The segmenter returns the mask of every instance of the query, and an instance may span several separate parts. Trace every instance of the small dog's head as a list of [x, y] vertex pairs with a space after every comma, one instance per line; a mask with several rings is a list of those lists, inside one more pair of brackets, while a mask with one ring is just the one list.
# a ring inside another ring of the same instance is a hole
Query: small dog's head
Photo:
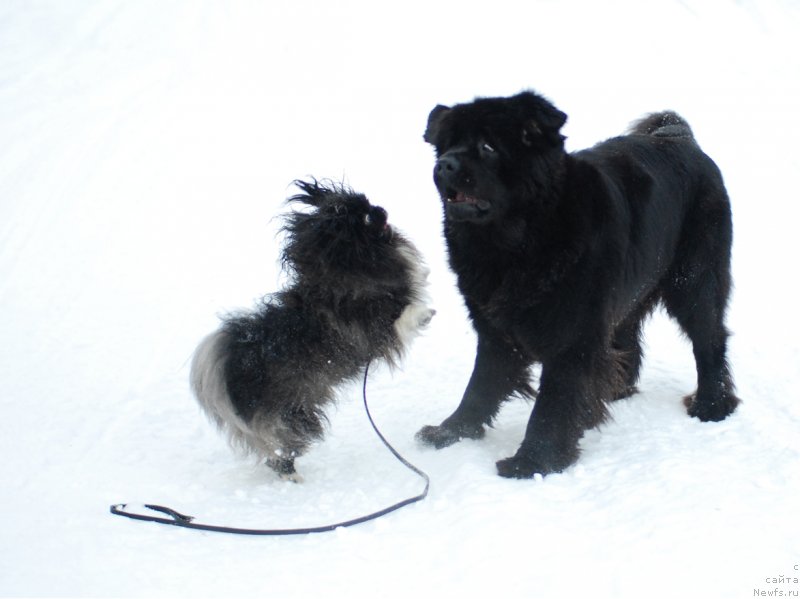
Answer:
[[563, 137], [559, 131], [566, 121], [566, 115], [540, 96], [531, 92], [524, 92], [508, 98], [481, 98], [471, 102], [450, 107], [438, 105], [430, 113], [424, 140], [435, 147], [437, 159], [434, 171], [434, 180], [445, 207], [447, 220], [481, 223], [502, 218], [511, 209], [518, 198], [531, 196], [532, 180], [530, 176], [536, 169], [549, 168], [553, 161], [563, 155]]
[[356, 193], [343, 185], [313, 180], [294, 182], [302, 192], [288, 199], [288, 203], [308, 205], [312, 210], [295, 210], [287, 215], [284, 227], [287, 237], [282, 258], [284, 267], [305, 283], [334, 288], [345, 287], [354, 293], [365, 292], [371, 287], [382, 287], [405, 281], [408, 265], [402, 250], [414, 247], [389, 225], [386, 212], [382, 207], [371, 204], [363, 194]]

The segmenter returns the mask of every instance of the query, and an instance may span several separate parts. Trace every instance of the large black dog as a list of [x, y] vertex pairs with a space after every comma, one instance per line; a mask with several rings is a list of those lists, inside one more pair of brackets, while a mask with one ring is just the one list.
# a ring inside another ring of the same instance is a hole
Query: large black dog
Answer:
[[[730, 204], [719, 169], [697, 144], [687, 123], [673, 112], [654, 113], [635, 124], [627, 134], [573, 154], [566, 153], [560, 130], [568, 117], [536, 93], [526, 92], [507, 98], [485, 98], [451, 107], [437, 106], [430, 114], [424, 139], [435, 147], [437, 158], [433, 177], [443, 203], [449, 259], [478, 337], [475, 366], [459, 407], [438, 426], [426, 426], [417, 433], [420, 440], [439, 449], [465, 438], [481, 438], [504, 400], [513, 394], [537, 396], [523, 442], [514, 456], [496, 463], [501, 476], [521, 478], [561, 471], [577, 460], [583, 431], [604, 422], [607, 402], [634, 394], [642, 360], [641, 333], [643, 320], [660, 301], [692, 342], [697, 369], [697, 391], [685, 400], [689, 415], [704, 421], [720, 421], [733, 412], [738, 403], [726, 358], [727, 334], [724, 319], [731, 285], [730, 262], [732, 231]], [[543, 366], [537, 394], [529, 386], [529, 367], [536, 362]]]

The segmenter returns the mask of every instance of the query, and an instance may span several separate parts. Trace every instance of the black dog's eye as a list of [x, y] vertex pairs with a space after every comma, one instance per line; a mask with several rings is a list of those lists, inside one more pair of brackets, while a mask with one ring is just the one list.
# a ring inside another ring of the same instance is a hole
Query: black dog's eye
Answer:
[[488, 153], [495, 153], [495, 148], [491, 145], [489, 143], [483, 142], [480, 147], [481, 149], [482, 150]]
[[527, 130], [523, 129], [522, 134], [522, 141], [524, 145], [529, 146], [533, 145], [533, 134]]
[[529, 147], [533, 145], [537, 138], [541, 136], [542, 132], [537, 122], [532, 120], [530, 120], [522, 130], [522, 140], [523, 144]]
[[369, 226], [372, 222], [372, 218], [369, 213], [368, 213], [364, 215], [363, 221], [365, 225]]

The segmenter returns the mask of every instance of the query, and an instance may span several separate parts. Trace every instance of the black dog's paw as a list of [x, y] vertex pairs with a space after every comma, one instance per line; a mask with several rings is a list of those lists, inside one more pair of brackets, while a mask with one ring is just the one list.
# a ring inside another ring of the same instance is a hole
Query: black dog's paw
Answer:
[[511, 457], [496, 462], [498, 473], [501, 477], [522, 479], [531, 478], [537, 474], [544, 475], [561, 472], [575, 462], [579, 456], [576, 448], [574, 451], [551, 452], [533, 452], [521, 450]]
[[415, 437], [418, 441], [426, 445], [440, 449], [451, 445], [465, 438], [474, 439], [482, 439], [485, 434], [485, 430], [482, 425], [476, 428], [472, 427], [452, 427], [443, 424], [439, 426], [426, 426], [419, 430]]
[[741, 401], [740, 399], [731, 393], [726, 393], [719, 397], [711, 400], [702, 400], [698, 401], [697, 393], [685, 396], [684, 401], [689, 416], [695, 417], [704, 422], [718, 422], [723, 420], [733, 413]]
[[540, 469], [536, 464], [529, 460], [521, 459], [516, 456], [496, 461], [497, 472], [501, 476], [507, 478], [516, 478], [520, 479], [527, 478], [531, 478], [538, 473], [543, 474]]
[[544, 475], [561, 471], [561, 468], [557, 469], [538, 463], [537, 461], [526, 456], [521, 457], [515, 456], [501, 460], [496, 463], [497, 470], [499, 475], [506, 478], [528, 479], [533, 477], [537, 474]]

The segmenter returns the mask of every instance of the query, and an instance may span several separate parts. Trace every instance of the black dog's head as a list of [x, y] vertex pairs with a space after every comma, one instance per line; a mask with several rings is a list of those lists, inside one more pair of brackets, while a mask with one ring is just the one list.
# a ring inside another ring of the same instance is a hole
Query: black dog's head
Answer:
[[321, 287], [344, 288], [353, 293], [366, 292], [382, 283], [391, 285], [393, 280], [403, 281], [407, 267], [401, 249], [413, 246], [388, 224], [387, 213], [382, 207], [372, 205], [364, 195], [354, 192], [343, 185], [314, 181], [295, 181], [302, 193], [289, 198], [288, 203], [299, 203], [311, 206], [311, 210], [295, 210], [286, 215], [283, 229], [287, 236], [282, 256], [284, 267], [294, 275], [297, 281]]
[[430, 113], [424, 139], [435, 147], [437, 158], [434, 174], [434, 181], [444, 203], [446, 216], [448, 220], [481, 223], [503, 218], [519, 199], [535, 197], [548, 169], [563, 156], [563, 137], [560, 131], [567, 117], [547, 100], [532, 92], [524, 92], [510, 98], [484, 98], [451, 107], [437, 105]]

